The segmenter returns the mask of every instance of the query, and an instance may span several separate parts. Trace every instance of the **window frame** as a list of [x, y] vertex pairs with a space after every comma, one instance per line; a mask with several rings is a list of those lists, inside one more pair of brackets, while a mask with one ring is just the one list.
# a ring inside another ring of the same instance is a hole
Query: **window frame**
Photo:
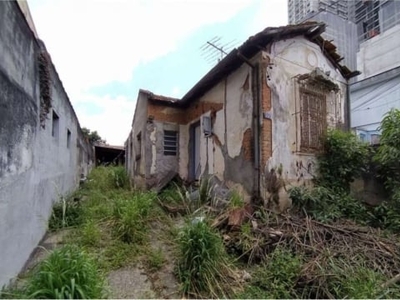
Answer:
[[[316, 91], [306, 87], [299, 87], [299, 131], [298, 129], [299, 137], [299, 145], [298, 150], [303, 153], [316, 153], [322, 150], [321, 138], [327, 129], [327, 97], [326, 93]], [[310, 106], [310, 101], [317, 100], [319, 101]], [[312, 114], [311, 109], [315, 110], [314, 117]], [[309, 96], [305, 99], [304, 96], [305, 94]], [[304, 104], [307, 98], [307, 105]], [[305, 136], [308, 136], [305, 141]]]
[[163, 133], [163, 154], [166, 156], [177, 156], [178, 152], [178, 140], [179, 142], [178, 135], [178, 131], [174, 130], [164, 130]]

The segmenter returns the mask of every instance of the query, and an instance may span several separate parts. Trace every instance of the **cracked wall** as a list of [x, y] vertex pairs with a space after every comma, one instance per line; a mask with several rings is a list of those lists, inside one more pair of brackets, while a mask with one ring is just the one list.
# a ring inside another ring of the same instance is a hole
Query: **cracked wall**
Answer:
[[[41, 109], [40, 79], [38, 61], [40, 54], [46, 49], [34, 36], [16, 2], [12, 1], [0, 1], [0, 161], [0, 287], [8, 283], [11, 278], [17, 275], [47, 230], [47, 222], [54, 202], [74, 191], [78, 186], [81, 173], [87, 175], [92, 165], [93, 149], [81, 132], [76, 115], [53, 65], [49, 65], [50, 84], [52, 108], [41, 126], [39, 117]], [[52, 129], [52, 116], [53, 110], [58, 116], [58, 131]]]
[[[277, 192], [280, 203], [280, 210], [290, 205], [286, 190], [291, 185], [309, 184], [315, 171], [315, 153], [301, 152], [300, 142], [301, 138], [300, 107], [300, 98], [299, 89], [301, 85], [298, 81], [298, 75], [310, 73], [318, 67], [329, 74], [330, 80], [339, 86], [339, 91], [330, 91], [323, 89], [323, 93], [326, 97], [326, 122], [328, 127], [340, 127], [344, 122], [344, 117], [346, 86], [346, 81], [322, 53], [319, 46], [301, 37], [276, 42], [271, 45], [270, 50], [263, 52], [262, 64], [264, 73], [263, 77], [262, 102], [263, 112], [262, 121], [262, 145], [263, 195], [264, 199], [271, 199], [271, 194], [267, 189], [272, 170], [274, 180], [280, 178], [285, 182]], [[281, 176], [275, 171], [281, 169]], [[317, 86], [312, 89], [319, 89]]]

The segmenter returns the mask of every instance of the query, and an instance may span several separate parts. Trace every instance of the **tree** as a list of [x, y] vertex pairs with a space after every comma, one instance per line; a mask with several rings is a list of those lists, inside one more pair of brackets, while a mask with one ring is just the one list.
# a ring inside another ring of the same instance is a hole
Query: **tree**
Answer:
[[84, 136], [88, 139], [90, 143], [94, 144], [99, 143], [106, 143], [106, 141], [101, 138], [97, 131], [92, 131], [89, 129], [85, 127], [84, 127], [81, 129]]

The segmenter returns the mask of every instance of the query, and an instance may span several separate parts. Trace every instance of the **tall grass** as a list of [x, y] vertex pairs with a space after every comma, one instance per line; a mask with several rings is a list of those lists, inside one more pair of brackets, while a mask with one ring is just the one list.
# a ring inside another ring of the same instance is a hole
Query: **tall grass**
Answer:
[[144, 241], [147, 232], [146, 223], [149, 217], [154, 204], [155, 203], [156, 195], [150, 192], [137, 192], [128, 198], [122, 197], [115, 200], [113, 210], [113, 218], [112, 223], [114, 231], [118, 238], [127, 243], [131, 243], [135, 242], [140, 243]]
[[80, 249], [74, 246], [66, 246], [51, 253], [49, 257], [42, 262], [38, 267], [38, 269], [29, 280], [25, 292], [26, 298], [35, 299], [80, 299], [101, 298], [105, 296], [104, 291], [104, 279], [102, 275], [99, 271], [93, 259], [87, 254]]
[[192, 223], [187, 224], [183, 229], [178, 238], [179, 255], [178, 264], [178, 276], [182, 284], [183, 293], [193, 295], [199, 297], [218, 297], [222, 296], [226, 297], [230, 295], [232, 290], [227, 279], [234, 273], [225, 250], [221, 237], [215, 232], [211, 228], [207, 223], [203, 222]]
[[48, 226], [51, 231], [55, 231], [64, 228], [79, 225], [82, 221], [82, 208], [79, 202], [75, 200], [73, 196], [65, 198], [61, 198], [61, 200], [55, 203], [52, 209], [52, 213], [50, 217]]

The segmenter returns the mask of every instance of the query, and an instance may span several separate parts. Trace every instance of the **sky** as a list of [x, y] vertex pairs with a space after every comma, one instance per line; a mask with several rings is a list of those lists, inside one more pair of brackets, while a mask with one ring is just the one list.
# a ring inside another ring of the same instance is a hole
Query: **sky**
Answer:
[[31, 12], [39, 37], [44, 41], [77, 115], [81, 126], [96, 130], [110, 145], [123, 145], [130, 131], [139, 88], [150, 90], [156, 94], [180, 98], [217, 63], [217, 58], [213, 59], [214, 50], [202, 50], [202, 45], [216, 37], [220, 38], [218, 44], [238, 47], [249, 37], [269, 26], [279, 26], [287, 24], [287, 0], [28, 0]]

